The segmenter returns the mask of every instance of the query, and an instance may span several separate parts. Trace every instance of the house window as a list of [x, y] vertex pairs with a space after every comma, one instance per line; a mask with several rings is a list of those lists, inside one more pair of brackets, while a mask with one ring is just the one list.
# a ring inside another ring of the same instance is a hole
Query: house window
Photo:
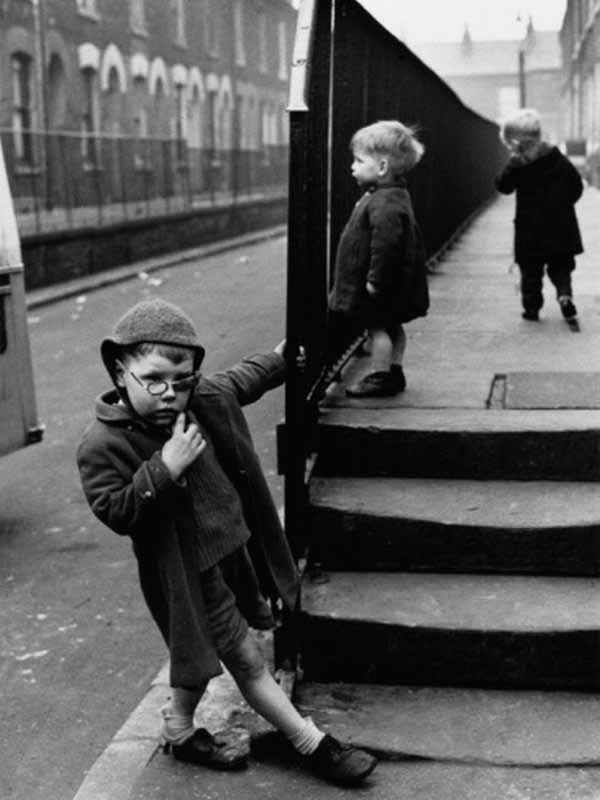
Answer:
[[278, 25], [278, 50], [279, 58], [278, 77], [282, 80], [287, 80], [288, 75], [287, 35], [285, 22], [280, 21]]
[[147, 34], [145, 0], [130, 0], [130, 26], [133, 32], [144, 35]]
[[177, 161], [181, 163], [186, 161], [186, 150], [185, 141], [186, 133], [185, 129], [187, 112], [185, 86], [181, 84], [175, 85], [175, 100], [176, 108], [175, 125], [176, 153]]
[[32, 103], [32, 58], [24, 53], [15, 53], [11, 59], [13, 108], [12, 115], [13, 138], [16, 158], [22, 163], [29, 165], [33, 163]]
[[211, 0], [204, 0], [204, 20], [205, 42], [205, 48], [209, 55], [216, 56], [219, 54], [219, 13], [213, 10], [212, 4]]
[[48, 77], [48, 116], [51, 130], [61, 127], [66, 119], [68, 92], [65, 71], [63, 62], [58, 54], [53, 53], [50, 59], [47, 73]]
[[187, 0], [174, 0], [175, 39], [176, 44], [183, 46], [187, 46], [186, 31], [186, 6]]
[[150, 143], [148, 140], [149, 131], [148, 124], [148, 112], [144, 102], [145, 90], [145, 81], [140, 80], [135, 82], [138, 86], [134, 86], [134, 90], [136, 101], [136, 107], [133, 119], [134, 145], [134, 162], [136, 169], [141, 169], [148, 168], [150, 163]]
[[233, 18], [234, 32], [235, 62], [237, 66], [246, 66], [246, 60], [245, 43], [244, 30], [243, 7], [242, 2], [239, 0], [234, 4], [234, 14]]
[[209, 91], [207, 96], [208, 114], [208, 146], [212, 161], [217, 161], [218, 159], [217, 147], [218, 137], [217, 127], [218, 121], [218, 97], [216, 91]]
[[82, 156], [85, 164], [89, 166], [96, 166], [98, 161], [96, 133], [97, 129], [97, 110], [98, 106], [97, 87], [97, 72], [89, 67], [82, 70], [83, 94], [83, 109], [81, 126], [82, 134], [81, 146]]
[[97, 20], [99, 17], [97, 6], [97, 0], [77, 0], [77, 8], [79, 13], [84, 16]]
[[263, 73], [267, 72], [268, 67], [267, 46], [268, 48], [267, 37], [267, 18], [265, 12], [261, 11], [258, 17], [259, 56], [259, 71]]

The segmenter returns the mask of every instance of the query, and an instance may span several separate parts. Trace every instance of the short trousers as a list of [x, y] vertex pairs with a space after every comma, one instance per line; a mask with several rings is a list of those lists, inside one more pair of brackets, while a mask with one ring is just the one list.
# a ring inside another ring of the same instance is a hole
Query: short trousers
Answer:
[[209, 629], [217, 653], [221, 657], [239, 646], [247, 636], [249, 628], [248, 624], [237, 606], [235, 596], [225, 581], [221, 570], [218, 564], [201, 573], [201, 583]]

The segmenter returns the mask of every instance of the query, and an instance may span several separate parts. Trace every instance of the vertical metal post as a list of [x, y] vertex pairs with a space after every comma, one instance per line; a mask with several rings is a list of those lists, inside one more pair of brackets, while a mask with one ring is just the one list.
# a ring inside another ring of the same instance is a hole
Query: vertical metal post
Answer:
[[120, 185], [121, 203], [123, 211], [123, 217], [126, 221], [128, 218], [127, 185], [124, 175], [124, 168], [123, 149], [124, 139], [120, 135], [116, 140], [117, 147], [119, 180]]
[[[287, 342], [288, 376], [285, 405], [285, 447], [286, 457], [284, 489], [286, 532], [294, 554], [299, 557], [307, 545], [305, 518], [307, 502], [305, 480], [307, 445], [313, 420], [309, 419], [306, 401], [307, 381], [314, 380], [320, 368], [320, 351], [326, 319], [327, 227], [329, 161], [328, 149], [331, 30], [331, 0], [304, 0], [300, 7], [292, 73], [289, 108], [290, 130], [288, 223], [288, 253], [286, 338]], [[296, 368], [296, 359], [300, 345], [306, 347], [308, 361], [306, 375], [301, 375]]]
[[526, 86], [525, 63], [525, 54], [524, 47], [520, 45], [518, 55], [518, 65], [519, 87], [519, 97], [520, 107], [523, 108], [526, 106]]
[[62, 166], [63, 185], [65, 194], [65, 210], [68, 228], [72, 229], [74, 225], [73, 220], [73, 202], [72, 181], [70, 165], [67, 159], [67, 148], [68, 142], [65, 135], [59, 134], [58, 137], [60, 162]]
[[47, 149], [46, 137], [50, 129], [47, 75], [46, 26], [46, 17], [45, 0], [32, 0], [35, 36], [36, 66], [41, 125], [42, 129], [42, 135], [39, 140], [40, 154], [40, 159], [43, 165], [43, 191], [46, 209], [50, 210], [52, 208], [50, 167]]

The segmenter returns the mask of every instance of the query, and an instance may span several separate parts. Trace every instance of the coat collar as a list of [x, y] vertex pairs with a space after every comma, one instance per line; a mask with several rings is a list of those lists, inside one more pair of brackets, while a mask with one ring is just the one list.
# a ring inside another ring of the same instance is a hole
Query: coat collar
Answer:
[[100, 422], [110, 425], [129, 427], [134, 426], [140, 430], [153, 433], [160, 433], [163, 437], [165, 434], [165, 429], [154, 425], [148, 422], [134, 411], [127, 403], [120, 403], [120, 395], [116, 388], [103, 393], [97, 398], [95, 407], [96, 417]]

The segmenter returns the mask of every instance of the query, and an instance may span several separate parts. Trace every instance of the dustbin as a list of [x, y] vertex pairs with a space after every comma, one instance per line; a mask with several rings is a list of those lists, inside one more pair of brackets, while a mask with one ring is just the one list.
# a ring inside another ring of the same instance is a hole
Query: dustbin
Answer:
[[43, 434], [43, 428], [38, 421], [27, 322], [24, 283], [24, 270], [14, 209], [8, 181], [2, 147], [0, 141], [0, 456], [28, 444], [39, 441]]

